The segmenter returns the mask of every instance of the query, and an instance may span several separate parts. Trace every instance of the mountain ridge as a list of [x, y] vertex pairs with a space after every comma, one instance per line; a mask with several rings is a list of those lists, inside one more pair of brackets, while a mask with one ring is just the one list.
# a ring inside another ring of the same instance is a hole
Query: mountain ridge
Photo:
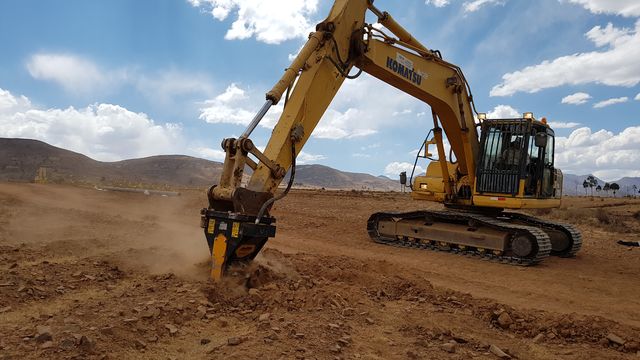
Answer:
[[[33, 181], [40, 168], [46, 168], [47, 180], [51, 182], [100, 184], [133, 186], [140, 185], [152, 185], [162, 187], [204, 187], [217, 183], [222, 171], [222, 163], [184, 155], [161, 155], [110, 162], [101, 162], [79, 153], [54, 146], [38, 140], [24, 139], [0, 138], [0, 181]], [[397, 182], [367, 174], [342, 171], [323, 165], [297, 165], [295, 183], [297, 187], [323, 188], [345, 190], [370, 190], [385, 191], [400, 190]]]
[[[48, 144], [39, 140], [4, 138], [0, 138], [0, 181], [33, 181], [40, 167], [47, 168], [47, 179], [52, 182], [101, 184], [135, 186], [144, 184], [162, 187], [204, 187], [217, 183], [222, 171], [222, 163], [185, 155], [160, 155], [109, 162], [95, 160], [85, 155]], [[353, 190], [400, 191], [399, 182], [383, 175], [375, 176], [370, 174], [344, 171], [318, 164], [297, 166], [294, 184], [297, 187]], [[565, 173], [563, 180], [564, 195], [584, 195], [583, 181], [590, 175], [577, 175]], [[625, 177], [615, 182], [620, 185], [620, 194], [631, 192], [634, 184], [640, 189], [640, 177]], [[603, 186], [605, 182], [596, 177], [599, 185]]]

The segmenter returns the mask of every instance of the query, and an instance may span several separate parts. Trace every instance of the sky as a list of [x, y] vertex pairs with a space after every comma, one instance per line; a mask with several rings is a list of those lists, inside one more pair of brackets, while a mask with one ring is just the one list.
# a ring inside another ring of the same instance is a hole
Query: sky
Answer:
[[[67, 0], [63, 1], [5, 0], [0, 3], [0, 136], [37, 139], [105, 161], [164, 154], [184, 154], [220, 161], [225, 158], [219, 144], [223, 138], [239, 136], [264, 102], [264, 94], [274, 85], [315, 26], [326, 17], [332, 2], [321, 0], [291, 0], [269, 1], [247, 0]], [[470, 83], [478, 110], [496, 118], [518, 116], [526, 110], [549, 120], [557, 133], [556, 165], [571, 174], [593, 174], [608, 181], [625, 176], [640, 176], [640, 4], [637, 0], [405, 0], [401, 1], [375, 0], [376, 7], [389, 13], [427, 47], [440, 50], [445, 60], [460, 65]], [[352, 81], [347, 79], [298, 158], [298, 163], [327, 165], [341, 170], [397, 177], [398, 172], [411, 169], [415, 154], [433, 124], [428, 106], [366, 74]], [[265, 146], [279, 114], [276, 106], [251, 137], [258, 146]]]

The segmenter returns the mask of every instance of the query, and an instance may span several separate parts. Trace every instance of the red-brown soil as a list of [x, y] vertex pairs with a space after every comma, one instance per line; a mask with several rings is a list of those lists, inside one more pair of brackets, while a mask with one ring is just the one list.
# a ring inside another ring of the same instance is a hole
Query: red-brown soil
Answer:
[[[497, 359], [495, 347], [517, 359], [636, 359], [640, 337], [640, 248], [632, 249], [615, 244], [618, 239], [638, 241], [639, 220], [633, 216], [640, 208], [639, 200], [569, 198], [563, 208], [541, 216], [574, 222], [584, 234], [584, 247], [575, 259], [550, 258], [537, 267], [521, 268], [443, 253], [388, 247], [370, 242], [364, 226], [370, 213], [383, 210], [407, 210], [439, 206], [416, 202], [402, 194], [312, 191], [294, 191], [273, 209], [278, 221], [278, 233], [251, 267], [244, 270], [253, 289], [248, 291], [242, 274], [215, 285], [208, 280], [208, 250], [199, 225], [199, 210], [206, 202], [202, 192], [187, 192], [178, 197], [146, 196], [142, 194], [108, 192], [58, 185], [7, 184], [0, 184], [0, 359], [46, 358], [145, 359], [293, 359]], [[606, 210], [611, 223], [598, 221], [596, 205]]]

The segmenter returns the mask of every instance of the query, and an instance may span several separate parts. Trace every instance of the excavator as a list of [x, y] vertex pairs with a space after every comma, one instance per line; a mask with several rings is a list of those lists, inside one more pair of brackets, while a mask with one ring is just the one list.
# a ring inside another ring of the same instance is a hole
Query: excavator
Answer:
[[[461, 69], [443, 59], [440, 51], [429, 49], [417, 40], [388, 13], [378, 9], [372, 0], [335, 0], [327, 18], [319, 24], [280, 79], [266, 95], [266, 101], [240, 137], [223, 139], [222, 147], [226, 154], [220, 181], [207, 191], [209, 206], [201, 210], [201, 221], [211, 254], [211, 278], [221, 280], [231, 265], [251, 262], [276, 232], [276, 220], [270, 213], [273, 204], [288, 194], [295, 180], [296, 158], [344, 81], [354, 79], [364, 72], [422, 101], [431, 108], [433, 126], [418, 155], [430, 160], [425, 174], [410, 180], [413, 199], [439, 202], [445, 205], [444, 211], [376, 212], [367, 220], [367, 230], [373, 241], [388, 245], [445, 251], [522, 266], [536, 265], [549, 256], [572, 257], [581, 249], [581, 234], [572, 226], [541, 219], [509, 210], [526, 209], [546, 209], [559, 207], [562, 194], [562, 172], [554, 166], [554, 132], [544, 118], [537, 120], [532, 113], [524, 113], [521, 118], [492, 119], [476, 111], [470, 87]], [[284, 100], [284, 109], [263, 152], [255, 146], [250, 136], [269, 109]], [[276, 194], [287, 173], [291, 173], [285, 189]], [[365, 22], [370, 10], [378, 22], [373, 24]], [[438, 159], [429, 152], [429, 146], [436, 146]], [[242, 181], [246, 169], [252, 170], [248, 181]], [[448, 157], [445, 150], [445, 136], [451, 146]]]

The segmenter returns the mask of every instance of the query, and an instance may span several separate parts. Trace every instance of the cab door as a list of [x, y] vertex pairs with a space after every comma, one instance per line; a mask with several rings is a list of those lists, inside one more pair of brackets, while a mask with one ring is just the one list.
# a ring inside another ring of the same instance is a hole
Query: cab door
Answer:
[[488, 120], [483, 122], [481, 136], [481, 152], [478, 161], [476, 189], [478, 193], [491, 193], [516, 195], [519, 191], [520, 180], [526, 176], [525, 171], [529, 156], [528, 152], [531, 127], [531, 123], [522, 119], [508, 119], [506, 120]]

